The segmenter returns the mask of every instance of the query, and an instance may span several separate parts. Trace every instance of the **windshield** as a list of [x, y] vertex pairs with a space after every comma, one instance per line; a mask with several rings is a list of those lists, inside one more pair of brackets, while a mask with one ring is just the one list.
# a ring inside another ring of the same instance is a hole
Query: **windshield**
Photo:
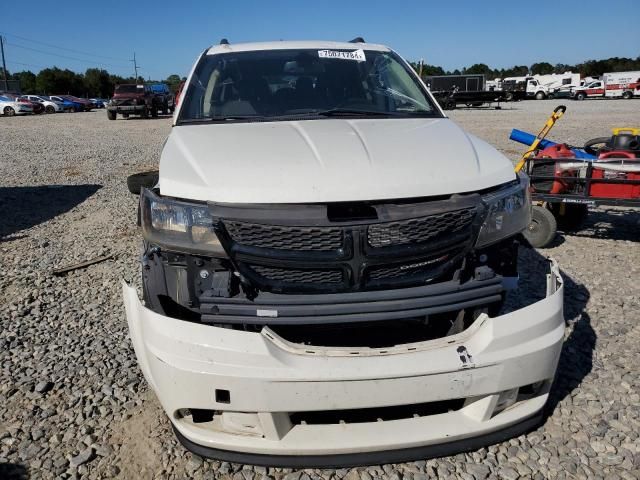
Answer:
[[205, 55], [197, 66], [184, 97], [184, 103], [178, 123], [194, 123], [210, 121], [227, 121], [276, 120], [285, 117], [319, 118], [326, 115], [381, 116], [441, 116], [427, 94], [399, 57], [392, 52], [361, 50], [349, 51], [345, 50], [287, 49]]
[[143, 93], [144, 91], [144, 86], [142, 85], [117, 85], [115, 88], [115, 93]]

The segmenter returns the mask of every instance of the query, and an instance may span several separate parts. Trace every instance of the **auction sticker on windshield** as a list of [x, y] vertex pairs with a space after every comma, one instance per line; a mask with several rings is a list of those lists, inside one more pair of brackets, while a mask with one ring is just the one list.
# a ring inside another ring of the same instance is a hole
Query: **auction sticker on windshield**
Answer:
[[320, 58], [327, 58], [349, 60], [357, 61], [362, 62], [366, 61], [365, 52], [361, 49], [353, 51], [347, 51], [325, 50], [319, 50], [318, 54]]

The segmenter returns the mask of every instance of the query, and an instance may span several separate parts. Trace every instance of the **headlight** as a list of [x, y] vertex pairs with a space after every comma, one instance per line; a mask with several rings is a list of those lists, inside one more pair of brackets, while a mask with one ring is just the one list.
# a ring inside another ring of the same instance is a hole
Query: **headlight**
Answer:
[[196, 204], [160, 197], [147, 189], [143, 189], [140, 200], [142, 230], [144, 238], [149, 242], [171, 250], [217, 256], [222, 256], [226, 255], [216, 234], [213, 229], [213, 221], [206, 204]]
[[496, 242], [507, 237], [513, 236], [527, 228], [531, 219], [531, 208], [529, 186], [529, 180], [527, 176], [519, 173], [517, 182], [482, 197], [487, 213], [476, 243], [476, 247], [482, 247]]

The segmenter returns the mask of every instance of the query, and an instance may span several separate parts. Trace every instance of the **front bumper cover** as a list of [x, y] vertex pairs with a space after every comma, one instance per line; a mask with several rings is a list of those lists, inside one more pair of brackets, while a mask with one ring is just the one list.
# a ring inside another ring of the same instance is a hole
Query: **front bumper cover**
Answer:
[[[382, 349], [314, 347], [290, 343], [266, 327], [259, 333], [233, 330], [176, 320], [155, 313], [141, 305], [135, 289], [122, 284], [132, 342], [141, 368], [185, 446], [198, 454], [236, 461], [278, 466], [331, 466], [386, 462], [453, 453], [502, 440], [530, 429], [538, 423], [559, 358], [564, 333], [563, 288], [558, 266], [552, 262], [547, 281], [547, 297], [522, 309], [493, 318], [482, 314], [468, 329], [459, 334], [435, 340]], [[291, 421], [293, 412], [302, 412], [367, 409], [445, 401], [462, 398], [462, 408], [444, 413], [382, 421], [310, 424]], [[521, 397], [502, 411], [497, 407], [505, 392], [542, 382], [544, 386], [533, 395]], [[212, 422], [196, 423], [186, 413], [190, 408], [224, 412]], [[229, 395], [218, 398], [217, 391], [225, 391]]]

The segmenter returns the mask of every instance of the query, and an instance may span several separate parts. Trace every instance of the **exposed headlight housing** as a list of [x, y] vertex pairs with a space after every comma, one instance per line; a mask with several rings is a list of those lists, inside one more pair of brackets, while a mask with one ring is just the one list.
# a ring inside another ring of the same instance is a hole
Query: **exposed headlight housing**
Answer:
[[531, 220], [531, 203], [529, 187], [529, 177], [520, 172], [516, 181], [482, 197], [487, 213], [476, 243], [476, 247], [483, 247], [519, 233], [527, 228]]
[[211, 256], [227, 256], [213, 228], [213, 221], [207, 205], [176, 200], [159, 196], [148, 189], [143, 189], [140, 198], [141, 221], [143, 236], [146, 240], [168, 250], [200, 254]]

